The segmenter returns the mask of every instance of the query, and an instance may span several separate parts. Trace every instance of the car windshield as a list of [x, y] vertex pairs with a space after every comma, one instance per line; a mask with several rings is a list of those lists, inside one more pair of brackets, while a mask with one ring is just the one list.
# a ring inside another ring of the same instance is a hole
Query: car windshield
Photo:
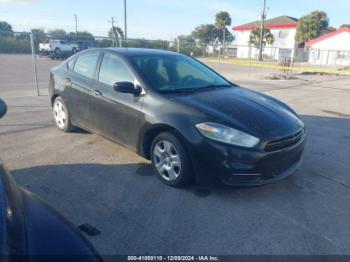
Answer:
[[138, 72], [140, 74], [150, 87], [160, 92], [166, 93], [177, 92], [191, 92], [209, 88], [230, 87], [231, 84], [205, 66], [193, 59], [182, 55], [158, 55], [151, 54], [145, 55], [132, 56], [131, 61]]

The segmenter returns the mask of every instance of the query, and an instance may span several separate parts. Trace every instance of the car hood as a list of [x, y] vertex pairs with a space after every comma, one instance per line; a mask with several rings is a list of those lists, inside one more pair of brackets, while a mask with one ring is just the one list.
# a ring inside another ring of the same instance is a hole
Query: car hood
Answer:
[[185, 94], [178, 94], [173, 96], [173, 100], [184, 105], [197, 110], [209, 121], [224, 124], [263, 139], [273, 139], [283, 137], [298, 132], [303, 126], [303, 124], [295, 112], [286, 105], [276, 99], [260, 93], [240, 87], [234, 87], [230, 88], [225, 88], [206, 90]]

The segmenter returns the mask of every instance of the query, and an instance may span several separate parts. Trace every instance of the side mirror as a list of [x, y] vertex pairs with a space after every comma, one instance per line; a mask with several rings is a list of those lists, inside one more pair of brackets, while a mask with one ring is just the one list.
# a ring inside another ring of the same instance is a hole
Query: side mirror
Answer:
[[114, 90], [121, 93], [127, 93], [132, 94], [136, 96], [140, 95], [142, 91], [142, 88], [139, 86], [137, 85], [136, 87], [133, 83], [129, 82], [118, 82], [113, 85]]
[[0, 100], [0, 118], [1, 118], [6, 114], [7, 110], [7, 106], [5, 102], [1, 99]]

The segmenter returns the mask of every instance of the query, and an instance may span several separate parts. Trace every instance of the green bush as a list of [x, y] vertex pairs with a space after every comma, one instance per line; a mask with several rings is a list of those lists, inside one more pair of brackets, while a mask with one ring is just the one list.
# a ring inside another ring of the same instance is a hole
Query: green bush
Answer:
[[31, 46], [29, 38], [23, 38], [5, 37], [0, 37], [0, 53], [14, 54], [17, 53], [31, 53]]
[[123, 40], [122, 43], [123, 47], [139, 48], [143, 48], [158, 49], [166, 50], [169, 48], [169, 44], [167, 41], [159, 40], [154, 40], [136, 39], [130, 39], [126, 40]]
[[108, 39], [99, 39], [95, 41], [95, 47], [103, 48], [112, 47], [112, 41]]
[[[194, 57], [202, 56], [202, 49], [201, 49], [194, 45], [180, 45], [180, 53], [190, 56], [191, 54], [192, 53]], [[173, 47], [172, 50], [173, 51], [177, 52], [177, 47]]]

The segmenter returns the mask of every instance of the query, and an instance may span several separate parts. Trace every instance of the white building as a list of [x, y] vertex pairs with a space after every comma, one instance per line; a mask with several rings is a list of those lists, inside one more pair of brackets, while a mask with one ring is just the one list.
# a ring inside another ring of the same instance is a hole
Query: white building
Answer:
[[[271, 19], [265, 21], [265, 28], [270, 30], [270, 31], [274, 37], [274, 43], [271, 45], [266, 45], [263, 52], [264, 57], [269, 58], [280, 59], [285, 57], [290, 58], [296, 45], [295, 37], [298, 24], [298, 19], [292, 17], [286, 16], [282, 16]], [[248, 57], [257, 58], [258, 56], [259, 50], [249, 44], [249, 38], [252, 31], [256, 29], [261, 27], [261, 20], [234, 27], [233, 29], [236, 33], [236, 39], [235, 44], [237, 47], [237, 57], [240, 58], [250, 58]]]
[[350, 65], [350, 28], [342, 28], [332, 32], [324, 35], [320, 37], [310, 41], [306, 43], [306, 46], [309, 50], [309, 63], [313, 64], [334, 66], [332, 65], [345, 66]]

